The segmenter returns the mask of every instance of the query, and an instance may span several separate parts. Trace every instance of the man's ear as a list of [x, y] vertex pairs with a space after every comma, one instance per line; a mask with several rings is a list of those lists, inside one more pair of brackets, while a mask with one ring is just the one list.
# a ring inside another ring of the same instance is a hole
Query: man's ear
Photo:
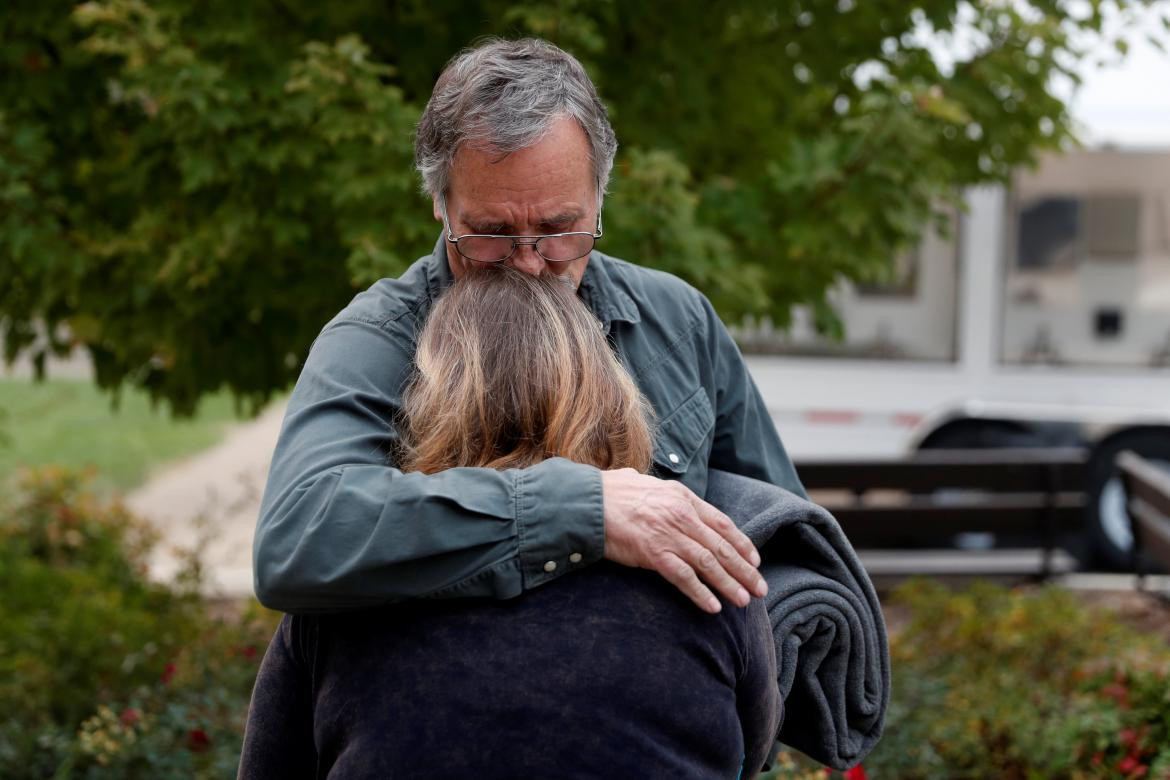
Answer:
[[433, 214], [436, 221], [442, 222], [442, 215], [439, 203], [438, 196], [432, 196]]

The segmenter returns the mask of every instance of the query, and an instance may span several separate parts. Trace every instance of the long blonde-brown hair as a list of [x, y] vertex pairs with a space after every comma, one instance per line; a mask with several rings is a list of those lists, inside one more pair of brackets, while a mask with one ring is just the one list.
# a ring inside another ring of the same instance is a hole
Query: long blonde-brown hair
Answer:
[[421, 333], [416, 355], [416, 374], [404, 395], [402, 470], [431, 473], [458, 466], [525, 467], [551, 457], [561, 457], [607, 469], [630, 467], [647, 472], [652, 457], [651, 414], [649, 405], [608, 346], [600, 326], [564, 278], [545, 272], [538, 277], [503, 267], [490, 267], [472, 272], [452, 285], [437, 302]]

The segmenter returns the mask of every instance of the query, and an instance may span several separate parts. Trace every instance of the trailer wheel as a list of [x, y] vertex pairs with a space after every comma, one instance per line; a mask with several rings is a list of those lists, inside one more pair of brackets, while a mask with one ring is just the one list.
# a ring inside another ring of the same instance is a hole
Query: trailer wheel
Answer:
[[[919, 449], [976, 449], [1064, 447], [1084, 447], [1088, 445], [1078, 426], [1060, 422], [1023, 421], [1004, 419], [957, 418], [942, 425], [928, 434], [919, 445]], [[1030, 531], [1014, 534], [994, 534], [986, 533], [960, 534], [949, 540], [953, 546], [963, 549], [977, 549], [1035, 547], [1038, 541], [1035, 533]], [[1063, 534], [1058, 544], [1073, 556], [1081, 568], [1089, 568], [1099, 563], [1090, 551], [1096, 544], [1086, 533]]]
[[1093, 451], [1088, 466], [1086, 494], [1086, 528], [1093, 558], [1098, 564], [1113, 570], [1128, 570], [1132, 565], [1131, 559], [1133, 539], [1126, 508], [1127, 498], [1115, 461], [1120, 452], [1130, 449], [1170, 473], [1170, 428], [1145, 428], [1121, 432], [1102, 441]]
[[1043, 440], [1026, 425], [1012, 420], [959, 418], [948, 422], [929, 433], [919, 445], [919, 449], [973, 449], [1035, 447], [1043, 444]]

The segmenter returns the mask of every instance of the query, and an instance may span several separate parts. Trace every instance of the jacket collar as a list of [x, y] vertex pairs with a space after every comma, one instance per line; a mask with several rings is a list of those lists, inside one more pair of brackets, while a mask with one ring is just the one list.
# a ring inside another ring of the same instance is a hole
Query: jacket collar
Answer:
[[619, 285], [614, 277], [615, 263], [611, 258], [595, 250], [591, 254], [578, 290], [579, 295], [602, 324], [604, 330], [608, 335], [614, 322], [638, 323], [641, 319], [639, 308], [631, 296]]

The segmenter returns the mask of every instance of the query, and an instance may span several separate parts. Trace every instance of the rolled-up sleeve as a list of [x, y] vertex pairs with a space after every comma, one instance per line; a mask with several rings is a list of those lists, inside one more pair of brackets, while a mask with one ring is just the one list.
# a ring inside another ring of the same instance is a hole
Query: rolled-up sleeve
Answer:
[[604, 531], [600, 471], [556, 457], [526, 469], [457, 468], [435, 474], [403, 473], [391, 465], [398, 442], [395, 421], [401, 410], [401, 394], [412, 364], [413, 345], [403, 328], [388, 328], [382, 323], [350, 319], [335, 321], [317, 338], [291, 397], [270, 469], [254, 541], [255, 592], [265, 606], [293, 613], [361, 609], [416, 597], [510, 597], [604, 556]]

